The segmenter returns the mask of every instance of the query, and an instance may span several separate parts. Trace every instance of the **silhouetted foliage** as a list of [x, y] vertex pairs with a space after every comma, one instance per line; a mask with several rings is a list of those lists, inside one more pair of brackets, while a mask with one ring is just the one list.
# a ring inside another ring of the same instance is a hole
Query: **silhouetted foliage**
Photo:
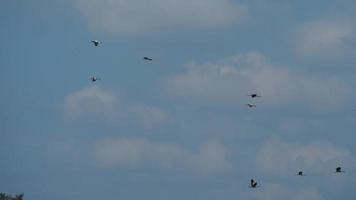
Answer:
[[16, 196], [6, 195], [6, 194], [1, 192], [0, 195], [0, 200], [23, 200], [23, 198], [24, 194], [14, 195]]
[[0, 200], [6, 200], [6, 194], [4, 193], [0, 193]]

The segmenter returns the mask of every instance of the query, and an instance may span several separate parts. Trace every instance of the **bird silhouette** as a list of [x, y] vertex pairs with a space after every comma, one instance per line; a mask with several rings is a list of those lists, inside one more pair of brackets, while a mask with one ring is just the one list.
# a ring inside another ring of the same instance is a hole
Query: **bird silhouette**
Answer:
[[252, 98], [256, 98], [261, 97], [261, 96], [255, 93], [248, 95], [249, 96]]
[[250, 183], [250, 187], [253, 188], [254, 188], [258, 187], [258, 183], [253, 179], [251, 179]]
[[154, 59], [147, 57], [143, 57], [144, 60], [148, 61], [152, 61]]
[[297, 174], [297, 176], [305, 176], [304, 172], [303, 171], [299, 171]]
[[257, 105], [253, 104], [248, 103], [248, 104], [245, 105], [248, 106], [250, 108], [257, 107], [255, 106]]
[[101, 42], [97, 40], [92, 40], [91, 42], [95, 45], [93, 46], [97, 46], [96, 47], [100, 45], [102, 42]]
[[343, 171], [341, 167], [337, 167], [335, 170], [335, 173], [345, 173], [345, 171]]
[[96, 82], [97, 81], [102, 79], [94, 76], [93, 76], [89, 78], [92, 82]]

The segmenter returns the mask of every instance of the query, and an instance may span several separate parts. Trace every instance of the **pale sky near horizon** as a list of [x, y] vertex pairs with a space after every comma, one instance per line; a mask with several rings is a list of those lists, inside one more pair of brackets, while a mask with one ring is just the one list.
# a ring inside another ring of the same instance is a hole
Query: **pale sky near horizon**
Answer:
[[[60, 200], [67, 199], [90, 200], [98, 199], [197, 200], [236, 199], [259, 200], [331, 200], [335, 199], [352, 200], [356, 199], [356, 148], [355, 144], [356, 108], [355, 104], [356, 74], [356, 2], [349, 0], [313, 0], [185, 0], [32, 0], [2, 0], [0, 4], [0, 35], [2, 39], [0, 49], [0, 139], [0, 191], [10, 194], [25, 193], [25, 200]], [[252, 177], [262, 186], [254, 190], [248, 187]], [[333, 172], [339, 165], [347, 172], [339, 175]], [[262, 98], [250, 99], [246, 94], [260, 93]], [[94, 39], [102, 41], [102, 45], [95, 47], [89, 42]], [[100, 77], [100, 81], [93, 83], [88, 78], [93, 75]], [[300, 169], [306, 173], [305, 177], [294, 176]], [[249, 110], [245, 103], [255, 103], [257, 107]], [[152, 62], [143, 61], [144, 56], [153, 58]]]

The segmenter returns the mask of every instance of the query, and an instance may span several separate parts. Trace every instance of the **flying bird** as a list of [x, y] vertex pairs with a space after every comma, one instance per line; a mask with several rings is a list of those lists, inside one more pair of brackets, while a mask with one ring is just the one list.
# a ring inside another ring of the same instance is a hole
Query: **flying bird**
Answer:
[[255, 106], [257, 105], [253, 104], [248, 103], [248, 104], [245, 105], [248, 106], [250, 108], [257, 107]]
[[306, 175], [302, 172], [304, 171], [299, 171], [297, 174], [297, 176], [304, 176]]
[[89, 78], [92, 82], [97, 82], [95, 81], [102, 80], [100, 78], [93, 76]]
[[345, 171], [343, 171], [341, 167], [338, 167], [334, 170], [336, 170], [335, 173], [345, 173]]
[[97, 40], [92, 40], [91, 42], [95, 45], [93, 46], [97, 46], [96, 47], [100, 45], [102, 42], [101, 42]]
[[248, 95], [249, 96], [252, 98], [254, 98], [261, 97], [261, 96], [255, 93]]
[[147, 57], [143, 57], [144, 60], [148, 61], [152, 61], [154, 59]]
[[251, 179], [250, 184], [251, 189], [252, 188], [256, 188], [258, 184], [254, 179]]

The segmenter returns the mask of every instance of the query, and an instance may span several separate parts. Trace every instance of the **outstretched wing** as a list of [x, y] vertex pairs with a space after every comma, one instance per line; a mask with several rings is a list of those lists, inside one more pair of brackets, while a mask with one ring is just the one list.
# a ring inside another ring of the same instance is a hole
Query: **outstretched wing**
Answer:
[[258, 183], [256, 182], [253, 183], [255, 184], [251, 185], [255, 188], [256, 187]]

